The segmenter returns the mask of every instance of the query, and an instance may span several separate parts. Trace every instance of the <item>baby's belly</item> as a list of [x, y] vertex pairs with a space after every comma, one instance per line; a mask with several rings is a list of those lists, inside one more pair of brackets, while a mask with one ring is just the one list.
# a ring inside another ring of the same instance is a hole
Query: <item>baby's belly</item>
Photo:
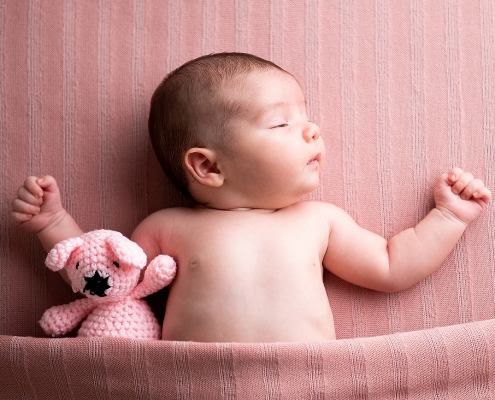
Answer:
[[222, 281], [215, 284], [207, 281], [201, 290], [194, 290], [194, 284], [190, 285], [183, 279], [179, 285], [173, 285], [169, 297], [162, 332], [162, 339], [167, 340], [209, 342], [302, 342], [332, 340], [335, 336], [333, 317], [323, 284], [317, 281], [312, 284], [294, 285], [290, 288], [282, 281], [269, 283], [265, 285], [261, 282], [254, 285], [244, 282], [226, 285]]

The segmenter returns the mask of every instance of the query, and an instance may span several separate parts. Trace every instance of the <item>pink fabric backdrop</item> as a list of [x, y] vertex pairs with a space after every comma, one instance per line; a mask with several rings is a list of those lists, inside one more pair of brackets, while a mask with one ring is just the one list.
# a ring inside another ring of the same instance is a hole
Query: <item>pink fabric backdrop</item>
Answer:
[[[438, 175], [456, 164], [479, 176], [495, 192], [495, 5], [492, 0], [411, 0], [405, 1], [309, 0], [305, 1], [273, 0], [119, 0], [79, 1], [71, 0], [0, 0], [0, 235], [0, 335], [44, 337], [37, 321], [46, 308], [75, 299], [69, 288], [44, 266], [44, 252], [34, 237], [9, 224], [6, 213], [17, 188], [29, 174], [53, 174], [62, 186], [64, 204], [84, 229], [110, 228], [128, 235], [142, 218], [161, 207], [184, 204], [181, 198], [165, 179], [149, 145], [146, 126], [149, 100], [154, 89], [166, 73], [189, 59], [212, 52], [246, 51], [274, 61], [297, 77], [307, 96], [310, 118], [319, 124], [327, 147], [327, 160], [319, 188], [307, 199], [329, 201], [347, 210], [362, 226], [387, 237], [418, 222], [433, 205], [432, 190]], [[338, 338], [365, 337], [495, 319], [495, 210], [493, 206], [470, 227], [442, 268], [416, 286], [398, 294], [381, 294], [353, 287], [326, 273], [325, 284], [334, 311]], [[493, 355], [486, 353], [488, 369], [492, 371]], [[5, 357], [21, 357], [15, 351]], [[355, 368], [375, 366], [357, 363]], [[451, 367], [460, 360], [449, 358]], [[16, 348], [8, 336], [3, 339]]]

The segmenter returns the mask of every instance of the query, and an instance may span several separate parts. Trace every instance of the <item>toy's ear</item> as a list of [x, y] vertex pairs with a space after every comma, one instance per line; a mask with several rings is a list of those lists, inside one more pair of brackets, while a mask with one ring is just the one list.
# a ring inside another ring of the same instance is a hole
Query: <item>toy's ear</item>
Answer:
[[118, 261], [131, 266], [135, 268], [141, 269], [146, 266], [147, 259], [146, 255], [139, 245], [125, 237], [116, 231], [115, 233], [109, 236], [105, 239], [112, 251], [118, 259]]
[[72, 238], [63, 241], [54, 246], [54, 248], [49, 252], [47, 257], [45, 261], [46, 266], [50, 269], [54, 271], [58, 271], [65, 267], [67, 262], [71, 256], [72, 252], [84, 244], [84, 240], [80, 237]]

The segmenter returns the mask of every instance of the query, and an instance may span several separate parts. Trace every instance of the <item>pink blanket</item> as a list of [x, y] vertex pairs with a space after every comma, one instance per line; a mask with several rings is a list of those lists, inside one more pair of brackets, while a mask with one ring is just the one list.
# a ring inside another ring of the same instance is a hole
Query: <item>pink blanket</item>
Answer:
[[[329, 201], [345, 209], [364, 227], [387, 237], [418, 222], [433, 205], [432, 187], [439, 174], [456, 164], [482, 178], [490, 189], [495, 191], [495, 6], [492, 0], [461, 1], [325, 0], [290, 1], [278, 0], [150, 0], [144, 1], [0, 0], [0, 321], [0, 398], [247, 398], [371, 398], [495, 398], [494, 356], [495, 326], [495, 209], [492, 205], [468, 230], [438, 272], [406, 291], [389, 295], [356, 288], [327, 273], [323, 278], [334, 313], [338, 338], [336, 342], [244, 345], [45, 338], [37, 322], [46, 308], [74, 300], [70, 288], [43, 265], [45, 255], [37, 239], [8, 224], [9, 201], [24, 178], [31, 174], [53, 174], [61, 185], [65, 205], [85, 230], [107, 228], [129, 235], [140, 220], [158, 208], [185, 203], [165, 179], [149, 145], [146, 126], [149, 98], [164, 74], [193, 57], [218, 51], [247, 51], [272, 60], [296, 75], [305, 92], [311, 119], [320, 125], [328, 152], [321, 185], [307, 200]], [[151, 300], [159, 314], [163, 299], [156, 298]]]
[[13, 337], [0, 337], [0, 354], [5, 355], [0, 368], [4, 381], [0, 390], [1, 398], [26, 398], [67, 399], [71, 398], [146, 399], [285, 399], [445, 399], [484, 399], [493, 398], [494, 369], [495, 321], [491, 320], [442, 328], [368, 338], [319, 343], [265, 344], [195, 343], [129, 340], [125, 339], [48, 339]]

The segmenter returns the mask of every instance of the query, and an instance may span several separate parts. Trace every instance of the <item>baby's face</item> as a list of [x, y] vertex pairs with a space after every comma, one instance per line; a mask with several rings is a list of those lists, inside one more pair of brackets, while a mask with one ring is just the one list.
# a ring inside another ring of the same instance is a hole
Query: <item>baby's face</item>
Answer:
[[236, 86], [229, 92], [239, 102], [244, 105], [241, 111], [230, 123], [231, 145], [222, 158], [226, 179], [249, 203], [244, 207], [267, 208], [282, 208], [294, 203], [317, 187], [325, 150], [318, 125], [308, 121], [304, 96], [298, 82], [289, 74], [273, 69], [274, 70], [252, 72], [239, 78], [231, 84]]

